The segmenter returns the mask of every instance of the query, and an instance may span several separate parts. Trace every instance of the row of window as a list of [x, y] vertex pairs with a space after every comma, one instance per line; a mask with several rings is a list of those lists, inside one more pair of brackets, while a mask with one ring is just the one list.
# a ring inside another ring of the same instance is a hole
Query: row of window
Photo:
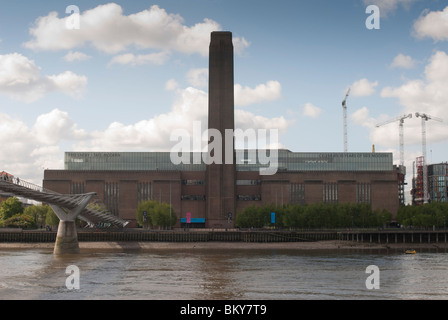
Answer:
[[[328, 183], [323, 185], [322, 192], [322, 201], [325, 203], [338, 203], [338, 183]], [[290, 203], [297, 204], [305, 204], [305, 184], [290, 184]], [[356, 187], [356, 199], [357, 203], [371, 203], [371, 185], [368, 183], [358, 183]]]
[[[105, 183], [104, 188], [104, 203], [111, 213], [117, 215], [119, 204], [119, 183]], [[338, 203], [338, 183], [325, 183], [322, 189], [322, 201], [325, 203]], [[305, 184], [298, 183], [290, 184], [290, 203], [295, 204], [305, 204]], [[358, 183], [356, 186], [356, 199], [357, 203], [371, 203], [371, 185], [368, 183]], [[137, 199], [139, 203], [153, 198], [153, 185], [150, 183], [138, 183], [137, 194]], [[433, 189], [437, 189], [435, 197], [442, 198], [442, 202], [447, 196], [447, 185], [445, 181], [432, 180], [431, 182]], [[70, 186], [70, 192], [74, 194], [86, 193], [86, 188], [84, 183], [73, 182]], [[240, 201], [261, 201], [261, 194], [253, 195], [237, 195], [236, 199]], [[206, 195], [182, 195], [180, 200], [187, 201], [206, 201]], [[259, 180], [237, 180], [243, 185], [256, 185]], [[184, 180], [186, 185], [198, 185], [202, 184], [202, 180]]]
[[[202, 159], [202, 153], [190, 153], [186, 162], [177, 165], [173, 163], [170, 152], [65, 152], [65, 169], [72, 170], [168, 170], [191, 171], [204, 171], [206, 166]], [[393, 162], [392, 153], [297, 153], [286, 150], [275, 150], [272, 156], [268, 150], [269, 164], [277, 163], [279, 171], [388, 171], [393, 170]], [[254, 153], [247, 150], [236, 150], [237, 171], [254, 171], [269, 165], [261, 162], [258, 156], [259, 149]]]

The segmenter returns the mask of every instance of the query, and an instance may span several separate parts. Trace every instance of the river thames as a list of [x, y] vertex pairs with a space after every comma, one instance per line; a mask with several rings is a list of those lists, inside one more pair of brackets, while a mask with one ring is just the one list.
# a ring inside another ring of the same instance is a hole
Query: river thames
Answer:
[[[361, 299], [365, 300], [416, 299], [439, 300], [448, 298], [448, 253], [427, 250], [410, 255], [400, 251], [354, 251], [246, 250], [158, 250], [151, 252], [132, 251], [118, 252], [103, 251], [95, 252], [83, 252], [78, 255], [56, 256], [48, 249], [0, 250], [0, 299], [27, 300], [243, 300], [312, 300], [316, 299], [335, 300]], [[370, 266], [377, 266], [377, 279], [367, 280], [375, 274], [365, 269]], [[377, 284], [378, 288], [368, 288], [367, 282]], [[73, 287], [75, 274], [80, 288]], [[73, 266], [79, 270], [78, 274], [71, 272]]]

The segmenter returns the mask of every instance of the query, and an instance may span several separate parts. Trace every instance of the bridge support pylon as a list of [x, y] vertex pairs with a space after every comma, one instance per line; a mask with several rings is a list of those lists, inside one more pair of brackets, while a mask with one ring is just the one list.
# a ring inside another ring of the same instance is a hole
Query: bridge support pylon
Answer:
[[59, 222], [56, 240], [54, 250], [54, 254], [60, 255], [61, 254], [75, 254], [80, 252], [79, 244], [78, 240], [76, 224], [76, 219], [78, 216], [85, 208], [95, 193], [90, 193], [85, 195], [79, 203], [78, 206], [70, 210], [64, 209], [58, 206], [54, 205], [50, 205], [53, 210], [60, 220]]

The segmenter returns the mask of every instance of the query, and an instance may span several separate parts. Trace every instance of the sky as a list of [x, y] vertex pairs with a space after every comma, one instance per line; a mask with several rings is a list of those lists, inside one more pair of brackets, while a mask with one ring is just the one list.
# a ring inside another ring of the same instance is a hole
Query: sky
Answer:
[[[413, 160], [422, 155], [422, 119], [414, 117], [417, 111], [434, 117], [426, 123], [428, 163], [448, 162], [448, 2], [440, 0], [342, 0], [336, 1], [312, 0], [242, 0], [84, 1], [10, 1], [0, 0], [0, 140], [1, 144], [0, 169], [41, 186], [44, 169], [64, 169], [64, 151], [169, 151], [174, 142], [170, 141], [171, 132], [179, 128], [191, 132], [195, 121], [201, 121], [203, 130], [207, 129], [208, 49], [211, 31], [232, 31], [235, 52], [235, 127], [243, 129], [278, 129], [280, 147], [296, 152], [343, 152], [343, 112], [341, 103], [350, 87], [347, 103], [348, 152], [371, 152], [374, 144], [376, 152], [394, 152], [394, 164], [399, 164], [399, 133], [397, 121], [378, 127], [376, 125], [403, 115], [412, 114], [404, 123], [405, 161], [410, 181]], [[367, 10], [371, 4], [379, 8], [378, 16]], [[79, 9], [79, 25], [74, 19], [73, 8]], [[379, 28], [367, 28], [374, 22], [379, 22]]]

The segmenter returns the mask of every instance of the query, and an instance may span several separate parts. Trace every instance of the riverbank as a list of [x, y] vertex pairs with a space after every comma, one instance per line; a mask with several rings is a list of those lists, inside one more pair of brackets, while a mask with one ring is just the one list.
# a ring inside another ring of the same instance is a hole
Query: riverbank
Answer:
[[[231, 242], [131, 242], [79, 242], [80, 251], [115, 251], [119, 252], [130, 251], [182, 250], [249, 250], [331, 250], [405, 250], [409, 249], [424, 250], [439, 250], [448, 251], [448, 243], [428, 243], [424, 244], [420, 243], [409, 244], [403, 243], [385, 244], [365, 243], [354, 241], [330, 240], [326, 241], [302, 242], [257, 243]], [[0, 243], [0, 250], [17, 249], [54, 249], [54, 243], [18, 243]]]

